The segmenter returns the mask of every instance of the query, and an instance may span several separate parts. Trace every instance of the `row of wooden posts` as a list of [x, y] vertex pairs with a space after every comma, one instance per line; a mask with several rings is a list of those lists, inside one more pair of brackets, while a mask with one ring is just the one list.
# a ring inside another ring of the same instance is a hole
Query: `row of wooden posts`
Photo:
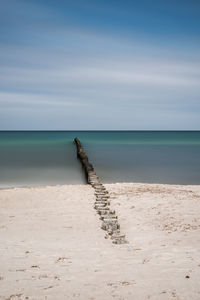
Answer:
[[120, 233], [120, 227], [117, 216], [114, 210], [110, 209], [110, 197], [108, 192], [104, 186], [101, 182], [95, 171], [93, 166], [90, 162], [79, 139], [75, 137], [74, 141], [76, 145], [77, 149], [77, 156], [80, 160], [85, 172], [88, 184], [89, 184], [94, 188], [95, 192], [95, 196], [96, 200], [95, 199], [94, 207], [99, 215], [102, 222], [101, 228], [107, 232], [105, 238], [110, 238], [114, 244], [120, 244], [127, 243], [125, 236]]

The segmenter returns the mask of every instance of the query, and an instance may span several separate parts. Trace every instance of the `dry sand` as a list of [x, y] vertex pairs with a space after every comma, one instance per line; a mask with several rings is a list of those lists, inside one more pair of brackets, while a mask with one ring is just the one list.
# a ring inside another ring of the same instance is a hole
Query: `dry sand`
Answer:
[[95, 200], [93, 188], [85, 185], [23, 188], [0, 190], [0, 299], [36, 299], [82, 299], [86, 300], [93, 299], [128, 299], [135, 300], [150, 299], [165, 300], [163, 299], [200, 300], [200, 186], [182, 186], [147, 184], [113, 184], [106, 186], [111, 196], [111, 206], [116, 210], [121, 226], [121, 231], [126, 234], [129, 243], [122, 245], [113, 245], [110, 240], [104, 238], [105, 232], [100, 229], [101, 222], [93, 206]]

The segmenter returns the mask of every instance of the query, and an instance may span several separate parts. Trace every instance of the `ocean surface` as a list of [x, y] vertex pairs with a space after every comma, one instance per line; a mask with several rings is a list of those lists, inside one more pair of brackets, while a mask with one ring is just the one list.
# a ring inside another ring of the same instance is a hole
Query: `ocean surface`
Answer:
[[200, 131], [4, 131], [0, 131], [0, 187], [45, 185], [64, 184], [86, 184], [85, 177], [81, 165], [76, 156], [76, 148], [72, 140], [76, 137], [80, 139], [98, 175], [104, 183], [129, 182], [163, 183], [174, 184], [200, 184]]

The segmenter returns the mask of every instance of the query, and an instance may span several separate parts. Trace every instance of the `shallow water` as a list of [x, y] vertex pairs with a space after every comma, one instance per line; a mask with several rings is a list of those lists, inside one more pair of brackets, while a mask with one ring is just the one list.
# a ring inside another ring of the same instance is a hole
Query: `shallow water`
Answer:
[[73, 143], [74, 137], [78, 137], [85, 148], [90, 160], [93, 164], [97, 173], [105, 183], [118, 182], [140, 182], [159, 183], [182, 184], [200, 184], [200, 131], [83, 131], [79, 132], [75, 131], [20, 131], [10, 132], [0, 132], [0, 187], [11, 186], [44, 185], [49, 184], [84, 184], [85, 180], [84, 173], [79, 162], [76, 157], [76, 149]]

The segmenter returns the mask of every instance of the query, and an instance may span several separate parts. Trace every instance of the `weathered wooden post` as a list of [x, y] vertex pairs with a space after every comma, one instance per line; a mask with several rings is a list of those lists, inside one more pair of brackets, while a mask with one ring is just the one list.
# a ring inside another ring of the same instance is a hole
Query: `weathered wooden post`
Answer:
[[109, 199], [110, 197], [108, 192], [101, 182], [95, 171], [93, 166], [90, 162], [79, 139], [75, 137], [74, 142], [77, 148], [77, 158], [80, 160], [85, 172], [87, 178], [87, 182], [95, 189], [95, 193], [96, 199], [94, 206], [100, 216], [101, 221], [102, 219], [102, 224], [101, 228], [107, 231], [105, 238], [110, 238], [114, 244], [120, 244], [127, 243], [126, 238], [125, 240], [125, 235], [121, 235], [120, 231], [120, 227], [117, 216], [115, 215], [115, 211], [110, 209], [110, 203]]

